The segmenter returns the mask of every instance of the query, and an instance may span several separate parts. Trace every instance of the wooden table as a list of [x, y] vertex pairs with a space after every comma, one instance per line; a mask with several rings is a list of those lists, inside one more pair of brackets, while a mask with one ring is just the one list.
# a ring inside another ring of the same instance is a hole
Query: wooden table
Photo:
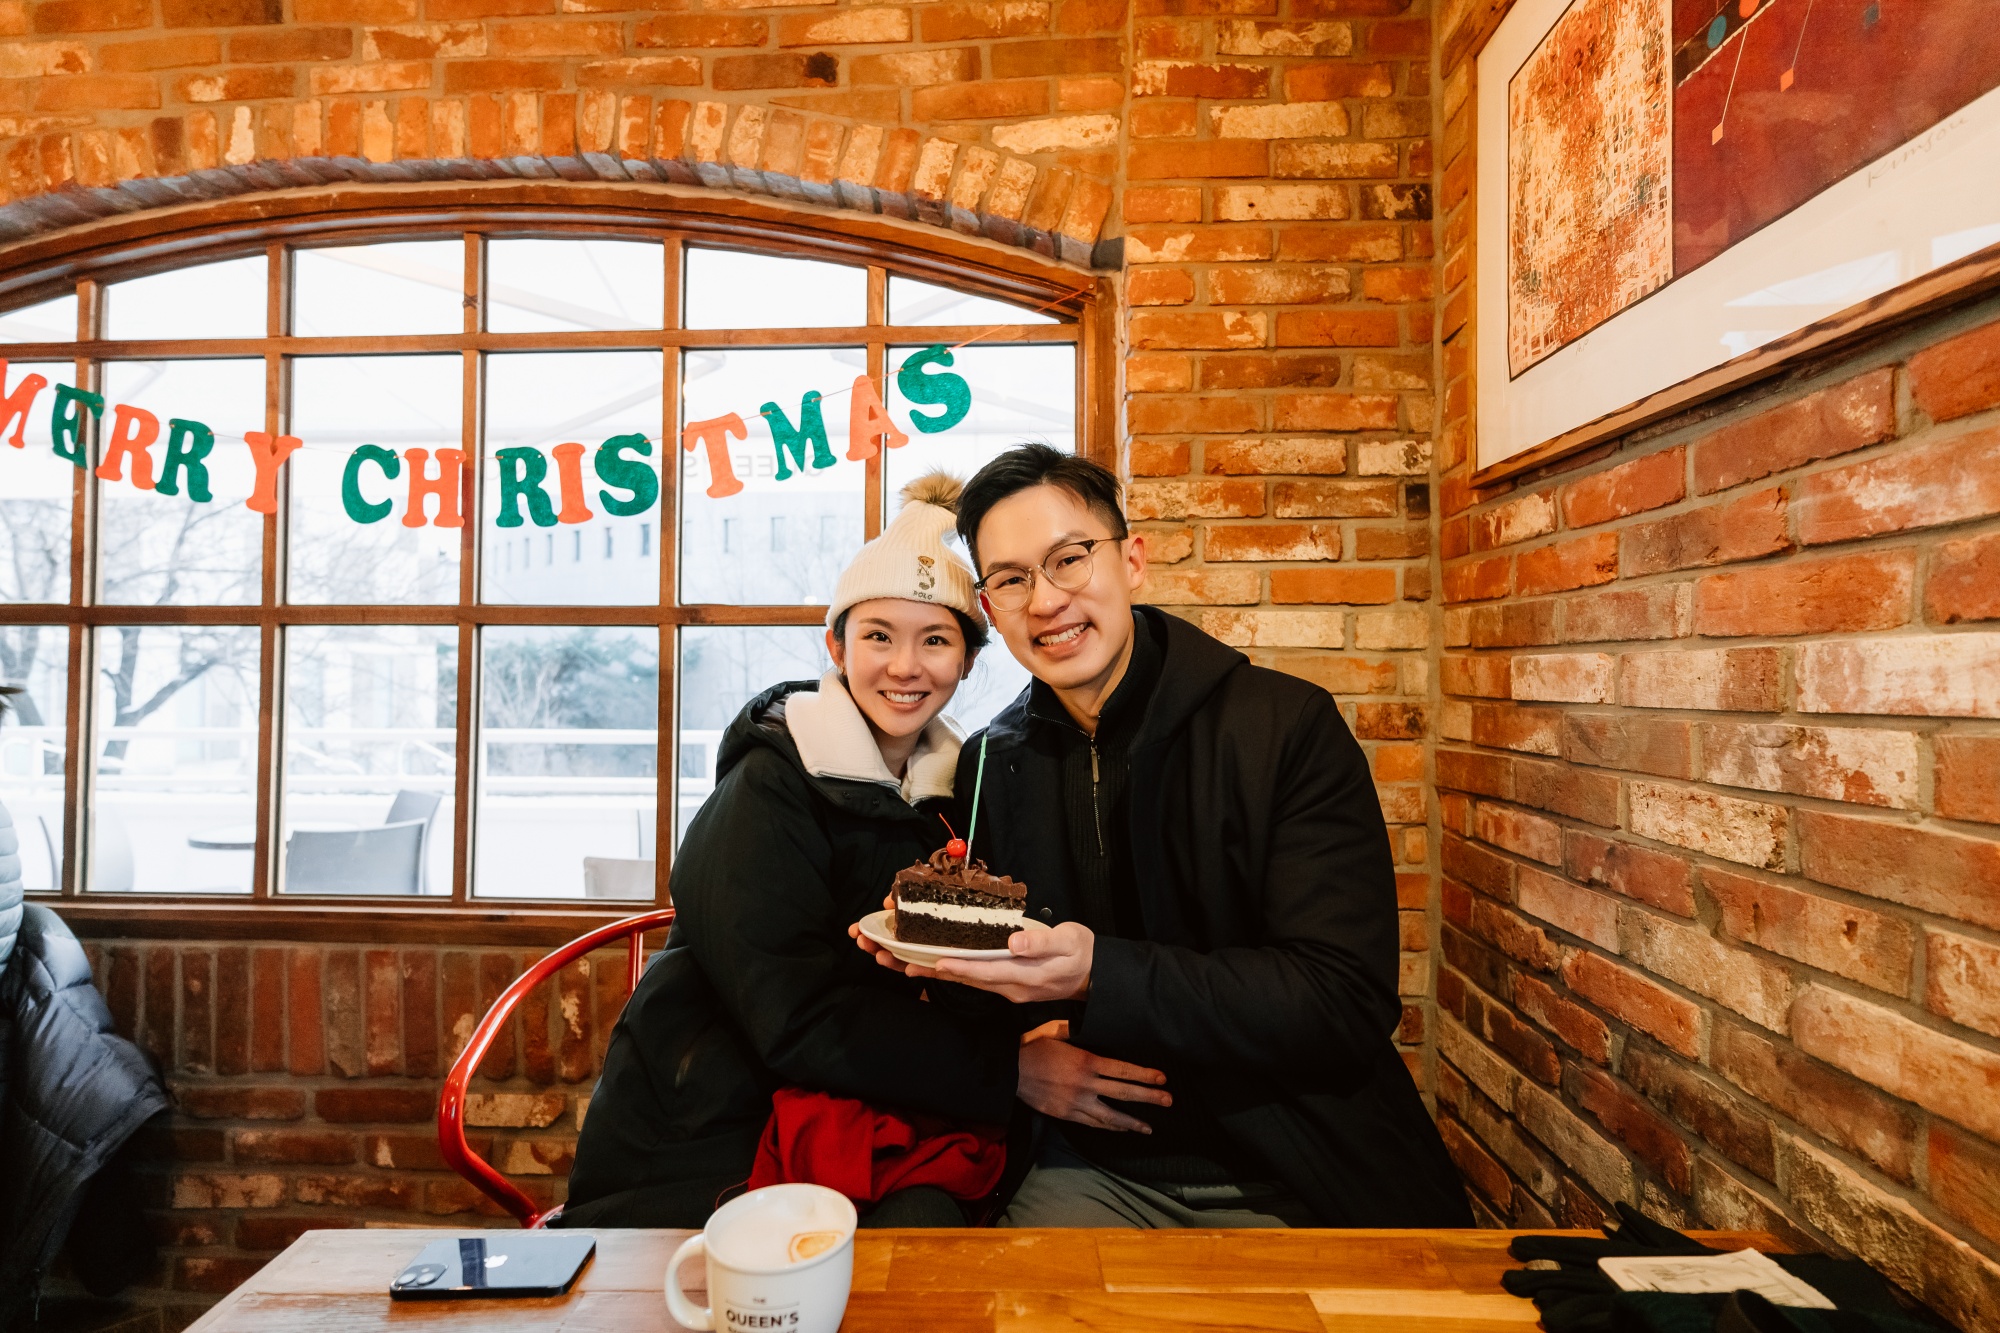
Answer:
[[[1498, 1276], [1516, 1263], [1505, 1252], [1514, 1231], [1368, 1231], [882, 1230], [857, 1232], [854, 1283], [843, 1333], [922, 1330], [928, 1333], [1154, 1333], [1160, 1330], [1283, 1330], [1292, 1333], [1354, 1333], [1397, 1326], [1413, 1333], [1528, 1333], [1538, 1317], [1530, 1302], [1504, 1294]], [[309, 1232], [191, 1327], [199, 1333], [254, 1333], [391, 1328], [563, 1330], [605, 1333], [679, 1329], [666, 1313], [661, 1286], [667, 1259], [686, 1231], [602, 1231], [594, 1259], [567, 1296], [549, 1299], [395, 1303], [386, 1296], [387, 1284], [425, 1244], [462, 1231], [383, 1229]], [[1759, 1232], [1694, 1233], [1729, 1248], [1782, 1248]]]

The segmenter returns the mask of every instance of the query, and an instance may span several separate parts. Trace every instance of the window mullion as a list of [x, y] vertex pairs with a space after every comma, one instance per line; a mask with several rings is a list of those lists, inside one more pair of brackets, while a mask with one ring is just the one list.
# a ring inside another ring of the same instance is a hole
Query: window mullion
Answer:
[[[60, 888], [64, 896], [78, 896], [87, 888], [88, 842], [85, 810], [91, 788], [90, 723], [94, 693], [94, 631], [77, 622], [69, 625], [68, 715], [65, 722], [65, 830]], [[96, 602], [96, 486], [91, 467], [74, 470], [72, 501], [70, 606], [82, 608]], [[78, 343], [95, 341], [102, 332], [103, 290], [98, 280], [84, 279], [77, 283]], [[97, 378], [93, 363], [79, 356], [72, 364], [77, 387], [91, 388]], [[85, 458], [95, 458], [96, 428], [88, 415], [83, 413]]]
[[[677, 835], [680, 773], [679, 706], [680, 629], [671, 617], [663, 617], [659, 642], [658, 742], [656, 751], [655, 906], [670, 904], [668, 884]], [[683, 355], [680, 347], [663, 346], [662, 403], [659, 474], [661, 483], [659, 518], [659, 601], [663, 607], [679, 607], [677, 565], [680, 546], [680, 486], [681, 470], [679, 441]], [[683, 321], [682, 280], [685, 258], [682, 242], [677, 236], [664, 237], [664, 330], [679, 331]]]
[[[871, 541], [881, 533], [884, 521], [884, 454], [879, 448], [864, 461], [864, 539]], [[866, 348], [867, 374], [879, 393], [883, 390], [886, 359], [886, 344], [871, 339]]]
[[[885, 520], [884, 478], [886, 470], [882, 451], [878, 450], [864, 462], [864, 537], [870, 541], [880, 534]], [[871, 331], [888, 325], [887, 296], [887, 269], [877, 265], [868, 268], [866, 318]], [[886, 344], [871, 336], [868, 348], [868, 373], [886, 402], [886, 385], [883, 378], [886, 364]]]
[[[472, 835], [479, 763], [478, 706], [478, 630], [469, 618], [463, 618], [458, 632], [458, 655], [453, 870], [450, 902], [461, 906], [471, 899], [470, 877], [474, 870]], [[463, 353], [461, 427], [463, 462], [461, 510], [465, 523], [461, 533], [460, 606], [467, 609], [478, 602], [480, 514], [476, 482], [482, 462], [484, 410], [483, 357], [470, 348]], [[485, 323], [486, 273], [485, 236], [471, 231], [465, 235], [465, 334], [477, 334]]]
[[[250, 890], [253, 900], [267, 900], [277, 893], [280, 858], [279, 831], [283, 828], [278, 756], [282, 727], [280, 652], [283, 638], [274, 618], [283, 578], [283, 523], [289, 500], [290, 468], [280, 474], [276, 509], [263, 520], [261, 602], [265, 612], [260, 629], [259, 698], [255, 766], [255, 832]], [[289, 286], [286, 248], [276, 241], [267, 247], [266, 337], [275, 338], [285, 335]], [[265, 358], [265, 418], [262, 428], [274, 438], [286, 431], [283, 359], [268, 349]]]

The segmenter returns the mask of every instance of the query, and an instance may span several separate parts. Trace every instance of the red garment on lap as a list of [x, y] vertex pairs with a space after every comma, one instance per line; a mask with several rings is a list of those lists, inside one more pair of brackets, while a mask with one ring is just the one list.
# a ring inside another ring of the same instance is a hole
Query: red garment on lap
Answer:
[[983, 1198], [997, 1186], [1005, 1168], [1005, 1131], [998, 1127], [961, 1127], [930, 1116], [905, 1117], [853, 1099], [789, 1086], [774, 1093], [772, 1114], [762, 1137], [748, 1185], [752, 1189], [783, 1183], [812, 1183], [834, 1189], [858, 1204], [875, 1203], [898, 1189], [933, 1185], [958, 1199]]

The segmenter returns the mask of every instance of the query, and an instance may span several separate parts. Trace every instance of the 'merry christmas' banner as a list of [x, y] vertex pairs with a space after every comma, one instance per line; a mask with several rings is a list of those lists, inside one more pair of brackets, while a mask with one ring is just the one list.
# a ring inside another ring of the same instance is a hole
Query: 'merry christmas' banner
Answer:
[[[214, 430], [199, 420], [172, 418], [156, 465], [162, 422], [151, 410], [114, 403], [95, 475], [102, 480], [130, 485], [198, 503], [211, 503], [207, 460], [218, 445]], [[366, 442], [352, 450], [343, 469], [341, 495], [344, 512], [355, 523], [372, 524], [391, 515], [393, 499], [370, 499], [369, 488], [405, 480], [404, 527], [462, 527], [460, 474], [465, 451], [446, 447], [433, 451], [413, 447], [397, 453]], [[595, 517], [585, 496], [582, 443], [566, 442], [549, 448], [511, 447], [495, 451], [498, 479], [495, 524], [504, 528], [582, 523]], [[952, 350], [937, 344], [912, 355], [894, 373], [913, 428], [926, 435], [946, 431], [967, 417], [972, 403], [969, 383], [954, 372]], [[649, 458], [654, 442], [642, 432], [613, 436], [596, 447], [593, 460], [603, 510], [627, 518], [657, 504], [661, 485]], [[836, 466], [823, 413], [824, 394], [810, 389], [800, 398], [797, 425], [776, 401], [767, 401], [757, 412], [770, 431], [778, 480]], [[872, 379], [864, 373], [842, 392], [850, 395], [846, 460], [861, 461], [909, 442], [890, 415]], [[735, 412], [686, 425], [680, 435], [684, 451], [704, 450], [710, 471], [709, 497], [726, 498], [745, 489], [733, 469], [728, 445], [749, 435], [744, 418]], [[81, 469], [89, 466], [84, 413], [101, 425], [106, 405], [104, 395], [55, 383], [50, 426], [53, 452]], [[254, 466], [254, 485], [244, 505], [261, 514], [275, 513], [281, 468], [303, 442], [295, 437], [248, 430], [242, 436]], [[0, 432], [12, 447], [25, 448], [24, 432], [47, 377], [31, 372], [6, 391], [7, 361], [0, 359]], [[427, 518], [427, 500], [436, 500], [436, 518]], [[555, 497], [548, 488], [553, 458]]]

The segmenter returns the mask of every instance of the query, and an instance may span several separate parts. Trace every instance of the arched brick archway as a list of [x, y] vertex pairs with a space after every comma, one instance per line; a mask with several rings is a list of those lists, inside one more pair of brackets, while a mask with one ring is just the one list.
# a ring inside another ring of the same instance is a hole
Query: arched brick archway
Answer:
[[460, 98], [339, 98], [205, 108], [131, 127], [63, 129], [17, 138], [0, 150], [7, 202], [0, 206], [0, 241], [18, 241], [115, 215], [259, 192], [354, 182], [399, 183], [454, 180], [542, 180], [665, 183], [763, 195], [822, 208], [892, 216], [1090, 266], [1113, 194], [1107, 182], [1023, 157], [912, 130], [747, 104], [655, 98], [640, 92], [595, 91], [572, 94], [511, 93]]

